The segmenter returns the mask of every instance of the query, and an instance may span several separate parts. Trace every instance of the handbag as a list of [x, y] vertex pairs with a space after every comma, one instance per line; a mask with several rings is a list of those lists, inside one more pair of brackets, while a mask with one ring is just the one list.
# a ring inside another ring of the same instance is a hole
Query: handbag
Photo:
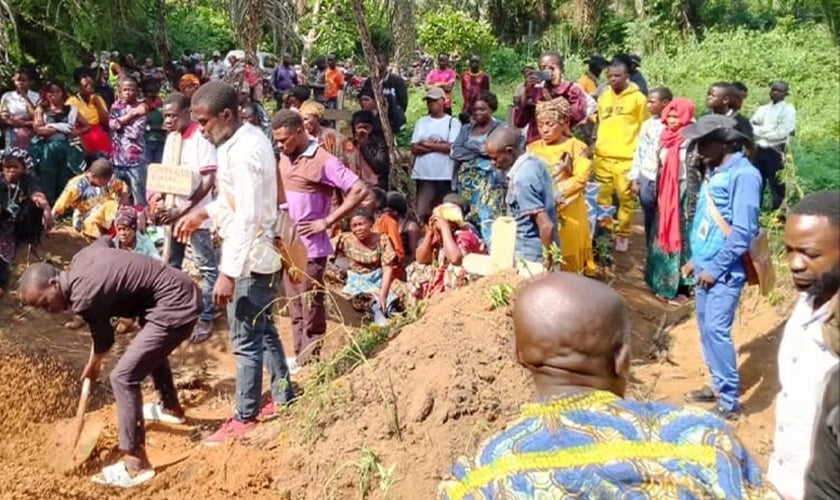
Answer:
[[[773, 265], [769, 242], [766, 232], [760, 228], [758, 234], [750, 242], [748, 250], [741, 257], [747, 276], [748, 285], [758, 285], [761, 296], [767, 296], [775, 284], [775, 269]], [[709, 191], [709, 186], [707, 182], [705, 193], [710, 215], [716, 224], [727, 238], [732, 234], [732, 228], [723, 218], [714, 203]]]

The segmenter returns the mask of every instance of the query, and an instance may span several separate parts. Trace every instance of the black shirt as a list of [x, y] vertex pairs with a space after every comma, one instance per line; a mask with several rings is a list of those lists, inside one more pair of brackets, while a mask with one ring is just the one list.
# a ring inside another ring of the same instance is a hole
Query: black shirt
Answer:
[[89, 325], [96, 354], [107, 352], [114, 343], [114, 329], [111, 323], [111, 317], [139, 317], [141, 325], [150, 322], [167, 329], [173, 329], [187, 325], [196, 320], [202, 308], [202, 301], [200, 291], [189, 275], [152, 258], [131, 252], [104, 247], [100, 243], [84, 248], [75, 255], [68, 270], [60, 276], [59, 281], [72, 311], [82, 317]]
[[835, 500], [840, 499], [840, 368], [836, 368], [829, 374], [820, 412], [815, 423], [812, 460], [806, 474], [805, 483], [805, 500]]

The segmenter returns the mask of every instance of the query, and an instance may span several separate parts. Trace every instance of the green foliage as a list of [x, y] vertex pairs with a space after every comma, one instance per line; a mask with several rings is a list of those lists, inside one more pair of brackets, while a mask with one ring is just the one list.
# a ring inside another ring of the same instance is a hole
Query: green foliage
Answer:
[[445, 53], [456, 54], [466, 57], [472, 54], [478, 54], [483, 57], [489, 54], [496, 46], [496, 41], [488, 24], [484, 22], [475, 20], [463, 12], [457, 11], [448, 6], [439, 11], [427, 13], [421, 17], [417, 30], [418, 36], [418, 43], [421, 49], [431, 54]]
[[486, 296], [490, 303], [490, 310], [495, 310], [501, 308], [510, 306], [512, 297], [514, 295], [515, 289], [511, 284], [500, 284], [492, 287], [487, 291]]
[[642, 68], [650, 86], [667, 84], [675, 94], [691, 98], [702, 113], [707, 86], [717, 80], [742, 81], [751, 89], [743, 113], [749, 117], [760, 104], [767, 103], [769, 84], [775, 80], [785, 80], [790, 84], [791, 94], [787, 99], [797, 108], [798, 120], [793, 150], [806, 190], [840, 187], [837, 169], [840, 164], [840, 147], [837, 142], [840, 132], [840, 84], [836, 77], [840, 70], [840, 59], [827, 28], [819, 24], [795, 28], [779, 27], [765, 33], [742, 29], [731, 31], [709, 31], [701, 42], [689, 42], [675, 46], [670, 50], [647, 55], [643, 59]]
[[181, 2], [169, 1], [166, 16], [167, 29], [173, 56], [180, 56], [185, 49], [191, 53], [198, 52], [208, 55], [218, 49], [223, 55], [229, 50], [236, 48], [233, 30], [230, 20], [223, 10], [202, 5], [185, 5]]
[[483, 68], [497, 81], [502, 81], [521, 80], [521, 69], [528, 65], [530, 61], [524, 56], [511, 47], [501, 46], [490, 54], [490, 56], [483, 63]]

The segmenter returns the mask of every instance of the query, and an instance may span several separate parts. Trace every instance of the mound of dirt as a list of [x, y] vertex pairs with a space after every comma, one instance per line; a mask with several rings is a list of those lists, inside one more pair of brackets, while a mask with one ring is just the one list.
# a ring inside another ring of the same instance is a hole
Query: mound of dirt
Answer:
[[[516, 363], [513, 356], [512, 325], [506, 309], [489, 311], [488, 291], [496, 285], [518, 281], [515, 276], [502, 275], [482, 280], [471, 286], [434, 299], [420, 320], [408, 326], [367, 364], [338, 380], [324, 393], [308, 397], [292, 412], [293, 418], [275, 426], [290, 436], [284, 468], [291, 467], [294, 474], [287, 474], [282, 487], [294, 498], [349, 498], [366, 473], [373, 482], [371, 490], [387, 489], [393, 498], [427, 498], [433, 495], [441, 475], [457, 455], [471, 449], [489, 433], [500, 429], [532, 394], [529, 376]], [[365, 467], [365, 460], [377, 462], [378, 467]], [[401, 480], [392, 486], [387, 486], [388, 481], [397, 477]], [[386, 470], [397, 464], [390, 476]]]
[[78, 380], [70, 374], [68, 367], [56, 359], [44, 354], [32, 354], [24, 352], [4, 339], [0, 338], [0, 378], [3, 382], [0, 386], [0, 401], [4, 401], [0, 408], [0, 436], [5, 437], [23, 434], [33, 426], [39, 423], [52, 421], [56, 419], [71, 416], [77, 402], [73, 395], [78, 395], [79, 385]]

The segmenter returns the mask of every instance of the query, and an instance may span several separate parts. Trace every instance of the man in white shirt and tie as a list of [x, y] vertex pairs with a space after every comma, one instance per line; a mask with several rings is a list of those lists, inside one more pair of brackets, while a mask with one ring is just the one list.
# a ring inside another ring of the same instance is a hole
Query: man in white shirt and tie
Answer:
[[[178, 220], [175, 233], [180, 241], [186, 241], [201, 225], [204, 220], [211, 219], [223, 241], [219, 274], [213, 290], [213, 300], [219, 306], [226, 305], [232, 346], [237, 366], [235, 411], [233, 417], [204, 442], [209, 445], [220, 444], [228, 439], [239, 437], [253, 429], [257, 422], [274, 416], [279, 408], [294, 397], [282, 345], [272, 318], [272, 306], [277, 294], [281, 261], [273, 245], [274, 228], [277, 220], [277, 194], [276, 163], [271, 144], [261, 129], [241, 121], [238, 115], [237, 93], [232, 86], [220, 81], [211, 81], [200, 87], [192, 97], [192, 114], [206, 139], [217, 146], [217, 199], [199, 211], [193, 212]], [[270, 375], [272, 399], [260, 410], [263, 359]]]
[[778, 362], [780, 389], [776, 402], [776, 414], [773, 452], [769, 461], [767, 478], [787, 500], [803, 499], [805, 474], [811, 459], [812, 442], [815, 425], [828, 375], [838, 364], [838, 359], [823, 331], [823, 325], [831, 315], [831, 300], [840, 286], [840, 190], [815, 192], [805, 197], [793, 208], [786, 221], [784, 238], [792, 279], [801, 296], [786, 324], [779, 349]]
[[785, 183], [777, 177], [784, 166], [785, 156], [789, 137], [794, 134], [796, 123], [796, 110], [791, 104], [785, 101], [789, 91], [788, 83], [782, 81], [778, 81], [771, 84], [770, 95], [771, 103], [760, 106], [756, 111], [751, 120], [757, 148], [753, 162], [762, 174], [764, 188], [769, 186], [772, 199], [772, 210], [778, 209], [785, 197]]

